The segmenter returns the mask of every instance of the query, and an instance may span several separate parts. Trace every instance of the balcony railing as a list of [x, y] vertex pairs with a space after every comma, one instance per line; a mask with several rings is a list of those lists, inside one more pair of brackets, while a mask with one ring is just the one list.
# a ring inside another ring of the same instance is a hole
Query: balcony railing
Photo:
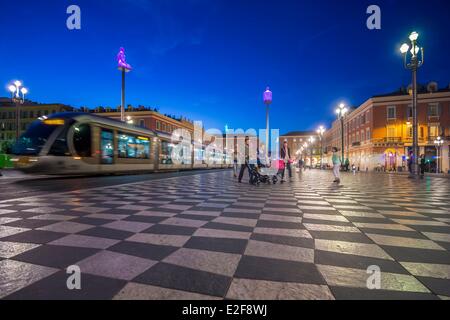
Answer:
[[400, 143], [404, 142], [404, 138], [403, 140], [402, 137], [387, 137], [383, 138], [373, 139], [373, 143]]
[[[383, 138], [373, 139], [369, 141], [367, 141], [367, 142], [375, 144], [412, 144], [413, 142], [413, 138], [411, 137], [387, 137]], [[434, 143], [435, 138], [431, 137], [423, 138], [423, 137], [418, 139], [419, 143], [433, 145]], [[444, 140], [446, 141], [450, 141], [450, 136], [446, 136]], [[357, 142], [356, 145], [352, 143], [352, 146], [359, 146]]]

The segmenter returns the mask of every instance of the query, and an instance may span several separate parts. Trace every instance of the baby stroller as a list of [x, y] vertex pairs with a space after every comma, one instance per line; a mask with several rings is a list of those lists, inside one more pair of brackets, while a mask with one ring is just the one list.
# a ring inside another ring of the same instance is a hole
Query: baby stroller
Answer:
[[272, 176], [261, 174], [260, 169], [265, 167], [265, 166], [261, 164], [257, 166], [251, 164], [247, 164], [248, 167], [250, 179], [250, 184], [254, 185], [258, 185], [262, 183], [265, 184], [276, 184], [278, 181], [278, 175], [280, 171], [278, 170], [277, 174], [276, 174]]

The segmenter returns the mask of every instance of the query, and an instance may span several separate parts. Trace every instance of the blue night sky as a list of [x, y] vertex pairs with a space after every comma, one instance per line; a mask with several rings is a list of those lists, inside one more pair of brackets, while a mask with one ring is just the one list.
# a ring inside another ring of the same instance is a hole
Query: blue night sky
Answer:
[[[271, 125], [283, 131], [316, 129], [319, 124], [328, 125], [333, 118], [335, 106], [343, 100], [352, 105], [358, 105], [373, 95], [395, 91], [401, 86], [409, 84], [410, 75], [403, 67], [398, 48], [413, 29], [422, 34], [419, 39], [426, 50], [426, 61], [418, 77], [423, 82], [435, 79], [442, 87], [449, 84], [450, 23], [448, 16], [450, 5], [448, 0], [406, 1], [395, 0], [379, 1], [351, 0], [344, 1], [294, 0], [45, 0], [36, 1], [26, 0], [19, 3], [2, 1], [2, 12], [0, 22], [1, 48], [0, 82], [6, 87], [10, 80], [21, 79], [30, 90], [29, 99], [41, 102], [59, 102], [77, 106], [116, 106], [120, 104], [120, 74], [117, 70], [115, 58], [120, 46], [125, 46], [128, 62], [135, 68], [127, 77], [127, 103], [158, 107], [162, 113], [183, 115], [195, 120], [203, 120], [206, 127], [222, 128], [226, 123], [231, 128], [265, 128], [265, 111], [261, 94], [269, 84], [274, 93], [274, 103], [271, 112]], [[66, 28], [66, 7], [74, 3], [81, 7], [82, 30], [72, 32]], [[382, 30], [371, 31], [366, 28], [366, 8], [372, 4], [380, 5], [382, 12]], [[6, 88], [0, 96], [7, 96]]]

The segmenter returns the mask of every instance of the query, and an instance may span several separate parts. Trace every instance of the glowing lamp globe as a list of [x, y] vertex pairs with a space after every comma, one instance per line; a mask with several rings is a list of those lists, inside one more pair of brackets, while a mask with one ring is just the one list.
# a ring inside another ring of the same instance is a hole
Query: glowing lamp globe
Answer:
[[270, 105], [272, 102], [272, 92], [271, 92], [269, 87], [267, 87], [265, 93], [264, 91], [263, 98], [264, 102], [266, 105]]
[[411, 33], [409, 37], [410, 41], [414, 42], [415, 40], [416, 42], [419, 36], [419, 34], [418, 33], [414, 31], [414, 32]]
[[409, 45], [405, 43], [401, 46], [400, 51], [402, 54], [406, 54], [409, 50]]

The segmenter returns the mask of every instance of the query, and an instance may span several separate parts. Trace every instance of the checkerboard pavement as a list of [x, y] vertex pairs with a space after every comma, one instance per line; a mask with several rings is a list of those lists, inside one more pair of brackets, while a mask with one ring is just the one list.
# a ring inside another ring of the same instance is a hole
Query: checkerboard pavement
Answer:
[[[312, 170], [296, 175], [293, 181], [285, 184], [253, 186], [237, 183], [229, 171], [211, 173], [10, 200], [0, 202], [0, 298], [10, 299], [448, 299], [450, 293], [450, 180], [435, 178], [416, 182], [402, 176], [366, 174], [344, 176], [342, 187], [333, 186], [330, 172]], [[68, 290], [66, 267], [77, 264], [81, 270], [81, 290]], [[367, 268], [374, 265], [381, 269], [381, 290], [367, 290]]]

